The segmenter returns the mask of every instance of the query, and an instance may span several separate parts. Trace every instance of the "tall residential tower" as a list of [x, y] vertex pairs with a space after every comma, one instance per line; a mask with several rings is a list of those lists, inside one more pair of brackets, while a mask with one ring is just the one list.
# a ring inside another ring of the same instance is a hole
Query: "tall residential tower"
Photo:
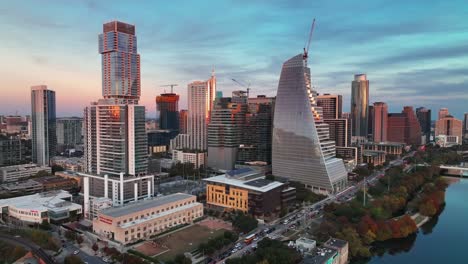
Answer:
[[369, 90], [369, 82], [365, 74], [358, 74], [354, 76], [354, 81], [352, 82], [351, 101], [351, 109], [352, 131], [352, 136], [361, 139], [366, 139], [368, 135], [368, 130]]
[[43, 166], [49, 165], [49, 161], [56, 154], [56, 145], [57, 141], [56, 134], [56, 108], [55, 91], [49, 90], [46, 85], [40, 85], [31, 87], [31, 101], [32, 123], [32, 161], [37, 164]]

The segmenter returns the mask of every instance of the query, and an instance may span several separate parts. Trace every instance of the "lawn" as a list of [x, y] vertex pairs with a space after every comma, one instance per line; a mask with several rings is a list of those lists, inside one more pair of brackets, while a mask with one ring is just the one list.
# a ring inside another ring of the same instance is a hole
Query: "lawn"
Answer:
[[181, 254], [185, 252], [190, 252], [197, 248], [199, 244], [206, 241], [210, 238], [214, 237], [221, 234], [225, 231], [224, 229], [214, 230], [207, 227], [196, 224], [192, 226], [171, 234], [165, 236], [161, 238], [156, 239], [160, 244], [164, 244], [169, 250], [169, 251], [157, 256], [160, 260], [167, 261], [173, 259], [176, 255]]

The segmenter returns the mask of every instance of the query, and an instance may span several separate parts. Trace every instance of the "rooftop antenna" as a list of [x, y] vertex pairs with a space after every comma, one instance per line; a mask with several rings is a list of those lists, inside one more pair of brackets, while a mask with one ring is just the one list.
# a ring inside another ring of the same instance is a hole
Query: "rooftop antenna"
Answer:
[[313, 33], [315, 26], [315, 18], [314, 18], [312, 23], [310, 31], [308, 40], [305, 44], [304, 46], [304, 50], [303, 59], [306, 60], [307, 60], [308, 56], [308, 53], [310, 45], [312, 39]]

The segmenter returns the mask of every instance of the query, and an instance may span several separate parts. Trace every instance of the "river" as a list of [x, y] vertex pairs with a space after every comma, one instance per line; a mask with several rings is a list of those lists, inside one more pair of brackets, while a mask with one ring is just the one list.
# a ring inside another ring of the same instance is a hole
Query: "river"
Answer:
[[468, 179], [463, 179], [452, 182], [446, 191], [446, 203], [440, 214], [432, 219], [421, 227], [418, 233], [404, 239], [395, 240], [377, 245], [373, 249], [374, 256], [370, 260], [356, 262], [370, 264], [385, 263], [411, 264], [418, 263], [468, 263], [467, 257], [468, 247]]

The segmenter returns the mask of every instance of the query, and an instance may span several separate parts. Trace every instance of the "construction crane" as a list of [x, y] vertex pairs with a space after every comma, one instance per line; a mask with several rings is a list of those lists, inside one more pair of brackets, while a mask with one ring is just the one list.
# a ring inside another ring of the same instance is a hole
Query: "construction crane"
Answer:
[[247, 98], [249, 98], [250, 86], [250, 82], [246, 85], [243, 83], [242, 83], [239, 81], [233, 78], [232, 77], [232, 81], [236, 82], [239, 85], [245, 88], [246, 88], [247, 92]]
[[308, 41], [305, 43], [304, 48], [304, 53], [303, 58], [305, 61], [308, 57], [308, 53], [310, 45], [312, 39], [313, 33], [315, 26], [315, 18], [314, 18], [312, 23], [309, 35]]
[[159, 87], [171, 87], [171, 93], [173, 93], [173, 88], [174, 86], [178, 86], [178, 84], [170, 84], [166, 85], [162, 85]]

